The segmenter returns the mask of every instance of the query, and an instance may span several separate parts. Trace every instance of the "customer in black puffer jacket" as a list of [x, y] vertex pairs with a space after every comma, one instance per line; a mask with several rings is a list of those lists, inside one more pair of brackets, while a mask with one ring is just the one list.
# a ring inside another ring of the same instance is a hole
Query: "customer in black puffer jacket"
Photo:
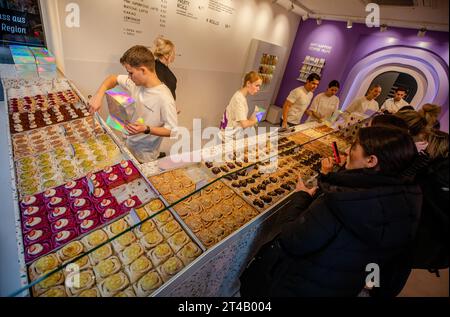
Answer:
[[316, 189], [308, 189], [299, 181], [293, 204], [286, 210], [279, 210], [293, 216], [293, 220], [283, 225], [280, 236], [263, 247], [241, 276], [241, 296], [356, 296], [364, 288], [368, 274], [365, 267], [372, 262], [380, 266], [380, 285], [384, 295], [394, 296], [400, 291], [406, 281], [410, 271], [410, 250], [420, 215], [422, 196], [420, 188], [406, 180], [398, 177], [412, 162], [417, 152], [414, 142], [407, 133], [397, 129], [372, 127], [360, 129], [357, 139], [349, 151], [345, 171], [327, 174], [319, 179], [319, 185], [321, 192], [315, 200], [311, 199]]
[[449, 231], [449, 140], [449, 134], [445, 132], [436, 130], [432, 130], [427, 138], [428, 144], [425, 151], [429, 159], [428, 164], [419, 171], [417, 178], [423, 192], [423, 205], [420, 222], [415, 241], [414, 250], [413, 268], [422, 269], [426, 269], [433, 271], [449, 267], [449, 243], [448, 239]]

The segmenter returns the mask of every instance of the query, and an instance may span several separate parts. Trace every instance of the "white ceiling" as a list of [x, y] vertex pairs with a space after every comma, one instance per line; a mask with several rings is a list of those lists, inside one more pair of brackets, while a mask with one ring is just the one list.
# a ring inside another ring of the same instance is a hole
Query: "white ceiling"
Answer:
[[[320, 17], [324, 20], [346, 21], [350, 19], [356, 23], [365, 23], [366, 15], [368, 14], [365, 10], [367, 4], [371, 2], [380, 3], [380, 24], [386, 24], [389, 26], [394, 26], [418, 29], [425, 27], [429, 30], [444, 31], [449, 32], [449, 0], [374, 0], [372, 1], [366, 0], [271, 0], [289, 10], [293, 1], [294, 6], [293, 12], [303, 17], [308, 13], [310, 17], [315, 18]], [[393, 3], [397, 5], [385, 5], [381, 3]], [[401, 3], [411, 3], [407, 6], [402, 6]]]

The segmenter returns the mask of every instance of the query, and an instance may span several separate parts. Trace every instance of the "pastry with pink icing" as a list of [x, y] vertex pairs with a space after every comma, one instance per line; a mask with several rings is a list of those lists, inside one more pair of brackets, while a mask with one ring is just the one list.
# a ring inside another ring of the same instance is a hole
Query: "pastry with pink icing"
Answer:
[[61, 206], [63, 207], [58, 207], [51, 209], [48, 210], [48, 215], [47, 215], [50, 222], [54, 222], [60, 218], [69, 217], [73, 214], [72, 213], [71, 209], [67, 206]]
[[60, 231], [67, 230], [74, 228], [77, 226], [75, 220], [72, 218], [61, 218], [56, 221], [51, 223], [51, 229], [53, 233], [56, 233]]
[[123, 211], [124, 212], [128, 212], [133, 208], [137, 208], [141, 206], [143, 204], [137, 196], [132, 196], [132, 197], [124, 201], [120, 204], [120, 206]]
[[116, 208], [117, 206], [117, 202], [116, 198], [112, 197], [107, 197], [109, 198], [105, 198], [98, 203], [96, 205], [97, 210], [101, 213], [102, 213], [108, 208]]
[[64, 185], [64, 189], [69, 192], [74, 189], [85, 189], [86, 187], [85, 180], [81, 179], [77, 180], [73, 180], [69, 181]]
[[90, 208], [92, 207], [92, 204], [89, 198], [84, 198], [84, 197], [82, 198], [76, 198], [76, 199], [72, 201], [71, 206], [72, 208], [75, 212], [79, 210]]
[[37, 217], [28, 217], [23, 223], [23, 232], [27, 233], [28, 232], [34, 229], [49, 228], [49, 225], [46, 219], [47, 218], [35, 216]]
[[52, 250], [52, 246], [51, 241], [47, 240], [41, 242], [35, 243], [30, 245], [25, 248], [25, 261], [28, 263], [41, 256], [51, 251]]
[[69, 195], [69, 199], [72, 201], [76, 199], [77, 198], [83, 198], [88, 197], [88, 192], [84, 189], [79, 188], [75, 188], [71, 190], [70, 189]]
[[66, 230], [60, 231], [52, 235], [52, 241], [54, 246], [57, 247], [61, 246], [76, 238], [78, 236], [78, 232], [76, 228], [72, 228]]
[[67, 198], [64, 196], [54, 196], [49, 199], [47, 203], [47, 208], [49, 209], [53, 209], [57, 207], [62, 207], [67, 205]]
[[79, 225], [79, 229], [81, 234], [92, 231], [93, 230], [101, 224], [98, 218], [90, 218], [83, 220]]
[[119, 208], [115, 207], [113, 208], [108, 208], [102, 213], [101, 218], [102, 223], [110, 222], [112, 220], [122, 215], [123, 213]]
[[39, 195], [31, 195], [23, 197], [23, 198], [20, 202], [20, 206], [24, 208], [31, 206], [38, 206], [43, 205], [43, 198], [42, 194], [37, 194]]
[[24, 244], [27, 246], [40, 242], [47, 240], [51, 238], [51, 231], [47, 228], [44, 228], [40, 229], [34, 229], [23, 235]]
[[53, 198], [56, 197], [65, 197], [65, 192], [63, 188], [64, 187], [59, 187], [55, 188], [50, 188], [44, 191], [43, 196], [44, 200], [48, 202]]
[[22, 208], [22, 216], [25, 217], [32, 217], [36, 216], [45, 217], [46, 215], [46, 210], [44, 206], [27, 206], [29, 207]]
[[103, 188], [99, 187], [100, 188], [95, 188], [93, 192], [92, 191], [92, 196], [95, 201], [100, 203], [103, 199], [112, 197], [110, 192], [107, 188]]
[[98, 218], [98, 213], [92, 208], [88, 208], [90, 209], [83, 209], [76, 212], [76, 216], [75, 216], [77, 224], [78, 223], [80, 223], [88, 219]]
[[125, 168], [121, 168], [122, 177], [127, 181], [125, 182], [130, 182], [136, 179], [140, 178], [140, 174], [136, 168], [133, 165], [129, 164], [131, 165]]

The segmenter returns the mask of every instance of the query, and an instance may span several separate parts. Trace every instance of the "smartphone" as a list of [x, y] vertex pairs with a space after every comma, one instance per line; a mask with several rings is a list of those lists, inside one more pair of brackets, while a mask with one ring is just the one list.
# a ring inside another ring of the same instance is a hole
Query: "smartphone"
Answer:
[[262, 108], [258, 106], [255, 106], [255, 112], [257, 121], [260, 122], [263, 120], [266, 112], [266, 109]]
[[340, 164], [341, 162], [341, 161], [338, 148], [336, 143], [334, 140], [331, 145], [332, 147], [334, 159], [336, 164]]

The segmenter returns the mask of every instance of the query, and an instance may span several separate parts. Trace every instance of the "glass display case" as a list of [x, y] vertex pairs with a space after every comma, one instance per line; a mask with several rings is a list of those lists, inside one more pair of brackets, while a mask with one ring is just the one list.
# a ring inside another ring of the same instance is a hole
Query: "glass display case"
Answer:
[[[321, 158], [333, 156], [332, 142], [336, 142], [339, 150], [344, 152], [353, 137], [314, 122], [292, 128], [282, 135], [269, 133], [238, 141], [232, 149], [224, 151], [222, 145], [212, 146], [201, 162], [169, 165], [170, 158], [140, 165], [100, 116], [87, 113], [85, 99], [70, 80], [62, 79], [56, 87], [47, 81], [4, 81], [7, 101], [12, 175], [12, 189], [14, 197], [17, 239], [23, 275], [23, 287], [10, 295], [45, 297], [56, 296], [232, 296], [239, 288], [238, 277], [258, 247], [275, 235], [283, 220], [283, 214], [278, 212], [289, 200], [294, 191], [299, 175], [306, 181], [313, 180], [319, 171]], [[68, 104], [81, 111], [68, 110], [69, 116], [59, 115]], [[38, 120], [38, 111], [51, 115]]]

